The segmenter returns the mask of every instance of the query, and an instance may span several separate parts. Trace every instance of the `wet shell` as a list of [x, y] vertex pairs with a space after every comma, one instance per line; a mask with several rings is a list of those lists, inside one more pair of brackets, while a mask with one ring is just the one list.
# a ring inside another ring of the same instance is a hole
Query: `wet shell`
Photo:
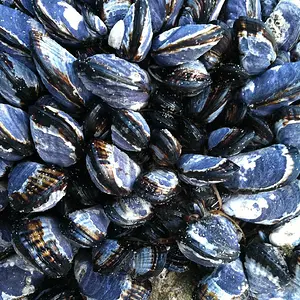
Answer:
[[56, 218], [49, 216], [38, 216], [20, 220], [13, 232], [13, 244], [15, 249], [18, 254], [46, 275], [52, 278], [59, 278], [67, 275], [72, 266], [72, 262], [74, 254], [74, 251], [69, 241], [63, 236], [59, 227], [59, 222]]
[[13, 253], [12, 238], [12, 229], [11, 224], [6, 221], [1, 220], [0, 223], [0, 261], [4, 258], [8, 256]]
[[214, 157], [210, 156], [206, 156], [198, 154], [183, 154], [180, 158], [177, 164], [179, 171], [179, 178], [184, 182], [196, 186], [200, 186], [205, 185], [211, 183], [216, 183], [223, 182], [231, 178], [234, 174], [234, 173], [238, 172], [239, 168], [236, 164], [225, 158]]
[[140, 173], [140, 168], [128, 155], [117, 148], [117, 147], [100, 140], [94, 140], [89, 147], [86, 159], [86, 164], [91, 178], [94, 183], [102, 192], [119, 196], [127, 195], [132, 191], [133, 185]]
[[186, 25], [184, 26], [176, 27], [165, 32], [153, 39], [152, 50], [151, 54], [153, 57], [156, 63], [162, 66], [174, 66], [195, 60], [205, 53], [218, 43], [222, 37], [222, 30], [220, 26], [212, 25]]
[[247, 222], [266, 225], [272, 225], [286, 218], [294, 215], [298, 213], [300, 209], [300, 197], [299, 193], [300, 189], [300, 182], [297, 180], [281, 188], [270, 191], [247, 194], [232, 194], [232, 195], [223, 197], [224, 203], [222, 207], [225, 213], [236, 218], [241, 219]]
[[17, 161], [27, 156], [29, 156], [33, 153], [33, 149], [29, 131], [29, 118], [27, 113], [18, 108], [5, 104], [0, 104], [0, 112], [1, 110], [0, 119], [0, 157], [5, 160], [12, 161]]
[[74, 64], [79, 76], [86, 88], [96, 95], [102, 98], [105, 102], [111, 106], [119, 109], [122, 108], [135, 110], [139, 110], [146, 105], [149, 97], [150, 85], [148, 74], [136, 64], [131, 63], [112, 54], [97, 54], [82, 61], [78, 61]]
[[181, 154], [181, 149], [182, 149], [181, 145], [178, 140], [174, 137], [170, 131], [166, 129], [161, 129], [159, 130], [157, 129], [152, 131], [151, 138], [151, 142], [149, 147], [152, 151], [153, 157], [158, 164], [164, 166], [170, 165], [174, 165], [178, 160]]
[[11, 172], [9, 176], [8, 189], [11, 207], [16, 210], [22, 212], [39, 212], [47, 210], [55, 206], [66, 194], [65, 190], [67, 186], [67, 178], [64, 172], [61, 170], [34, 162], [24, 162], [17, 165]]
[[28, 67], [12, 57], [7, 54], [3, 53], [0, 56], [0, 87], [1, 85], [0, 93], [3, 98], [10, 104], [17, 107], [25, 107], [30, 104], [34, 102], [38, 97], [41, 89], [41, 85], [40, 81], [36, 75]]
[[128, 151], [140, 151], [143, 149], [147, 148], [150, 137], [150, 130], [149, 126], [143, 116], [138, 112], [127, 110], [118, 110], [113, 117], [111, 129], [111, 135], [113, 143], [117, 146], [123, 150]]
[[65, 235], [75, 242], [77, 244], [82, 247], [93, 247], [98, 244], [106, 237], [107, 233], [107, 229], [109, 224], [109, 220], [106, 215], [101, 205], [90, 207], [85, 209], [77, 210], [66, 215], [66, 219], [68, 220], [68, 227], [66, 228]]
[[233, 191], [239, 190], [246, 191], [262, 191], [274, 189], [290, 183], [296, 179], [300, 172], [300, 156], [298, 151], [296, 148], [288, 147], [282, 144], [274, 144], [274, 145], [264, 148], [230, 157], [230, 160], [239, 166], [239, 171], [226, 181], [224, 186]]
[[12, 162], [6, 160], [0, 159], [0, 178], [2, 179], [7, 176], [7, 175], [13, 164]]
[[142, 197], [153, 204], [161, 204], [166, 202], [176, 195], [179, 190], [178, 183], [178, 178], [174, 172], [162, 169], [156, 169], [142, 175], [137, 182], [135, 186], [135, 192]]
[[71, 117], [67, 113], [47, 105], [40, 107], [36, 106], [31, 108], [30, 113], [31, 113], [30, 122], [31, 134], [37, 151], [39, 155], [45, 162], [55, 164], [62, 167], [68, 167], [76, 163], [81, 156], [83, 148], [84, 137], [79, 124]]
[[40, 272], [33, 267], [32, 265], [25, 261], [19, 256], [15, 254], [1, 261], [0, 262], [0, 293], [2, 299], [18, 299], [30, 297], [30, 295], [36, 292], [42, 285], [45, 276]]
[[287, 51], [290, 51], [299, 39], [300, 35], [300, 21], [299, 17], [300, 9], [300, 4], [298, 0], [281, 0], [277, 5], [274, 10], [266, 21], [266, 26], [268, 26], [273, 33], [276, 41], [280, 49]]
[[148, 246], [139, 249], [135, 251], [132, 262], [131, 269], [131, 274], [134, 278], [141, 279], [146, 279], [150, 277], [157, 276], [162, 272], [165, 266], [167, 257], [167, 250], [165, 246]]
[[244, 272], [243, 265], [239, 258], [234, 261], [218, 267], [209, 275], [200, 281], [195, 291], [194, 292], [196, 300], [205, 299], [209, 299], [213, 297], [216, 299], [247, 299], [249, 294], [249, 287], [246, 276]]
[[99, 299], [100, 294], [102, 299], [126, 299], [147, 300], [150, 295], [151, 291], [151, 286], [150, 282], [146, 281], [142, 283], [137, 282], [132, 280], [130, 276], [120, 273], [111, 274], [107, 275], [101, 274], [93, 271], [92, 263], [91, 263], [89, 255], [85, 252], [81, 252], [76, 258], [74, 268], [75, 277], [78, 283], [79, 289], [82, 295], [91, 299]]
[[8, 195], [7, 184], [6, 182], [0, 182], [0, 212], [4, 210], [9, 203], [9, 199]]
[[178, 242], [178, 246], [180, 250], [187, 258], [196, 263], [204, 266], [213, 267], [233, 261], [237, 259], [240, 251], [238, 234], [234, 224], [230, 220], [223, 216], [219, 215], [210, 215], [194, 223], [188, 225], [183, 233], [181, 238]]
[[116, 224], [122, 227], [132, 227], [139, 226], [143, 224], [152, 217], [153, 213], [153, 209], [151, 204], [142, 198], [138, 196], [134, 195], [129, 196], [116, 199], [113, 203], [107, 204], [104, 208], [107, 215], [110, 220]]
[[73, 68], [73, 62], [76, 60], [74, 56], [60, 45], [49, 37], [46, 33], [40, 30], [34, 29], [31, 31], [32, 53], [36, 67], [43, 83], [48, 90], [63, 106], [67, 108], [68, 112], [74, 112], [83, 111], [86, 103], [89, 99], [90, 95], [78, 78]]
[[285, 287], [288, 283], [290, 279], [288, 268], [283, 256], [277, 248], [269, 244], [261, 244], [255, 243], [249, 245], [246, 250], [245, 265], [246, 273], [248, 280], [251, 294], [256, 297], [265, 294], [271, 298], [272, 293], [276, 292]]
[[150, 49], [152, 40], [152, 27], [150, 9], [149, 10], [148, 0], [138, 0], [133, 4], [132, 4], [123, 20], [120, 20], [112, 29], [109, 36], [108, 41], [109, 45], [117, 50], [120, 57], [133, 62], [139, 62], [145, 59]]

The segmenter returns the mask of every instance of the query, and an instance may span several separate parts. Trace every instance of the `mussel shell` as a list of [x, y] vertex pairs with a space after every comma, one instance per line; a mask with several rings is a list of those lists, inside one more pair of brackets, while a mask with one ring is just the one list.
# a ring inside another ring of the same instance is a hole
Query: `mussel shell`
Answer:
[[112, 124], [111, 129], [111, 137], [114, 144], [120, 148], [126, 151], [140, 151], [143, 149], [147, 148], [150, 137], [150, 130], [149, 126], [146, 121], [140, 113], [128, 110], [118, 110], [113, 116]]
[[222, 37], [222, 30], [220, 26], [209, 24], [205, 25], [201, 24], [202, 25], [187, 25], [173, 28], [164, 32], [153, 39], [151, 54], [157, 64], [164, 66], [174, 66], [194, 61], [218, 43]]
[[0, 83], [1, 87], [0, 92], [1, 96], [3, 96], [8, 103], [14, 106], [19, 107], [25, 107], [35, 101], [38, 97], [41, 89], [41, 85], [40, 81], [36, 75], [25, 65], [9, 55], [3, 52], [0, 56]]
[[200, 186], [210, 183], [217, 183], [226, 181], [230, 179], [234, 174], [238, 172], [239, 168], [236, 164], [225, 158], [216, 157], [208, 156], [197, 154], [183, 154], [180, 158], [177, 164], [179, 171], [179, 178], [184, 182], [191, 185]]
[[181, 238], [178, 242], [178, 246], [180, 250], [187, 258], [196, 263], [204, 266], [213, 267], [236, 260], [238, 257], [240, 252], [239, 239], [237, 231], [234, 224], [227, 218], [221, 215], [210, 215], [194, 223], [187, 225], [186, 231], [183, 231]]
[[109, 239], [105, 239], [101, 244], [94, 248], [93, 248], [92, 252], [93, 270], [102, 273], [114, 273], [120, 271], [123, 267], [127, 267], [132, 258], [132, 252], [131, 245], [125, 242], [121, 242], [120, 240]]
[[149, 81], [149, 77], [147, 73], [137, 65], [126, 61], [126, 60], [119, 58], [112, 54], [98, 54], [81, 61], [76, 61], [74, 64], [79, 76], [86, 88], [96, 95], [102, 98], [105, 102], [111, 106], [119, 109], [122, 108], [135, 110], [139, 110], [146, 105], [149, 97], [150, 88]]
[[250, 81], [240, 90], [239, 96], [244, 103], [261, 115], [269, 115], [277, 109], [283, 106], [287, 106], [295, 101], [299, 100], [300, 73], [298, 71], [300, 66], [300, 62], [293, 63], [288, 63], [273, 67]]
[[288, 247], [293, 248], [299, 245], [300, 243], [300, 237], [298, 227], [299, 229], [300, 223], [300, 216], [296, 216], [290, 220], [285, 221], [280, 223], [280, 224], [273, 229], [269, 235], [269, 240], [272, 245], [279, 247]]
[[178, 179], [175, 173], [171, 171], [162, 169], [155, 169], [142, 175], [137, 181], [135, 187], [135, 192], [142, 197], [153, 204], [160, 204], [164, 203], [168, 201], [178, 193], [179, 189], [178, 183]]
[[87, 208], [74, 211], [69, 213], [65, 216], [68, 222], [68, 225], [65, 231], [65, 235], [72, 240], [77, 244], [82, 247], [93, 247], [98, 244], [106, 237], [107, 233], [107, 229], [109, 224], [109, 220], [104, 211], [101, 205], [98, 205]]
[[167, 255], [167, 259], [165, 267], [168, 271], [173, 272], [181, 273], [185, 272], [190, 269], [189, 268], [190, 261], [181, 253], [176, 244], [170, 247], [170, 248]]
[[83, 123], [84, 133], [85, 138], [89, 139], [92, 138], [104, 138], [108, 132], [110, 127], [111, 121], [110, 111], [107, 107], [100, 103], [97, 103], [86, 116]]
[[296, 179], [300, 172], [300, 155], [297, 149], [292, 147], [288, 147], [282, 144], [274, 144], [274, 145], [264, 148], [230, 157], [230, 160], [239, 166], [239, 171], [236, 173], [224, 183], [225, 187], [233, 191], [239, 190], [246, 191], [262, 191], [274, 189], [290, 183]]
[[280, 49], [287, 51], [290, 51], [293, 47], [298, 41], [300, 36], [300, 21], [299, 17], [300, 9], [300, 5], [299, 1], [295, 0], [280, 0], [269, 17], [265, 23], [270, 29], [273, 33], [276, 41]]
[[141, 279], [146, 279], [150, 277], [157, 276], [162, 272], [165, 266], [167, 257], [167, 250], [165, 246], [148, 246], [136, 250], [133, 257], [131, 268], [131, 274], [134, 278]]
[[3, 182], [0, 182], [0, 212], [4, 210], [8, 204], [9, 202], [8, 192], [7, 187], [7, 183]]
[[[152, 27], [150, 9], [148, 4], [148, 0], [138, 0], [133, 4], [132, 4], [123, 20], [124, 24], [124, 34], [121, 43], [119, 52], [120, 56], [130, 61], [135, 62], [139, 62], [145, 59], [150, 49], [153, 35], [152, 31]], [[119, 32], [115, 33], [112, 28], [111, 34], [120, 34]]]
[[243, 265], [239, 258], [236, 260], [231, 262], [224, 265], [218, 267], [209, 275], [200, 281], [195, 291], [194, 292], [195, 296], [195, 300], [215, 298], [216, 299], [247, 299], [249, 295], [249, 287], [246, 276], [244, 272]]
[[297, 214], [300, 210], [300, 197], [299, 193], [300, 189], [300, 183], [298, 179], [289, 184], [275, 190], [259, 192], [254, 194], [253, 193], [245, 194], [231, 194], [233, 195], [223, 197], [224, 203], [222, 208], [226, 214], [245, 221], [247, 222], [266, 225], [272, 225], [284, 219]]
[[35, 14], [38, 19], [44, 26], [47, 31], [51, 36], [59, 42], [66, 45], [79, 45], [83, 43], [91, 42], [96, 39], [97, 35], [95, 34], [93, 35], [91, 31], [87, 25], [82, 15], [71, 5], [67, 1], [53, 0], [34, 0], [32, 1]]
[[135, 195], [131, 195], [127, 197], [118, 198], [112, 203], [107, 204], [104, 208], [105, 212], [110, 220], [116, 224], [122, 227], [134, 227], [139, 226], [143, 224], [152, 217], [153, 213], [153, 209], [151, 204], [142, 198]]
[[2, 220], [0, 222], [0, 261], [4, 258], [12, 253], [13, 253], [12, 238], [12, 228], [10, 223], [6, 221]]
[[179, 13], [183, 5], [184, 1], [185, 0], [166, 0], [165, 3], [165, 9], [166, 11], [162, 30], [167, 30], [174, 27], [175, 24]]
[[240, 63], [244, 68], [250, 75], [256, 75], [261, 73], [267, 69], [276, 58], [277, 46], [273, 35], [271, 31], [265, 26], [263, 22], [258, 20], [245, 17], [241, 17], [235, 21], [234, 26], [236, 33], [238, 41], [238, 45], [240, 56]]
[[45, 276], [41, 272], [37, 270], [30, 264], [19, 256], [15, 254], [1, 261], [0, 262], [0, 291], [2, 299], [23, 299], [29, 297], [34, 293], [41, 287]]
[[14, 167], [9, 176], [8, 186], [8, 190], [10, 201], [10, 206], [15, 210], [22, 212], [39, 212], [47, 210], [53, 207], [63, 198], [66, 193], [65, 190], [67, 186], [67, 177], [63, 171], [54, 167], [52, 167], [33, 162], [23, 162]]
[[52, 278], [59, 278], [67, 275], [72, 266], [72, 262], [74, 254], [74, 249], [68, 240], [63, 236], [59, 227], [59, 222], [56, 218], [49, 216], [37, 216], [20, 220], [13, 232], [13, 244], [16, 251], [19, 255], [30, 262], [34, 266], [46, 275]]
[[148, 70], [150, 74], [156, 81], [160, 83], [167, 88], [178, 93], [180, 95], [188, 96], [189, 97], [197, 95], [206, 87], [210, 85], [212, 81], [209, 74], [202, 63], [198, 60], [191, 62], [179, 65], [180, 66], [167, 68], [154, 65], [150, 66]]
[[7, 176], [7, 175], [11, 168], [13, 164], [11, 161], [3, 160], [5, 159], [0, 159], [0, 178], [2, 179]]
[[127, 195], [132, 191], [133, 185], [140, 173], [140, 167], [124, 152], [123, 152], [116, 147], [101, 140], [93, 140], [88, 149], [88, 153], [86, 159], [87, 168], [91, 178], [94, 183], [102, 192], [119, 196], [123, 196]]
[[141, 283], [133, 280], [127, 275], [121, 273], [117, 273], [105, 275], [93, 271], [92, 263], [88, 254], [84, 252], [80, 252], [75, 261], [74, 268], [75, 277], [78, 283], [79, 289], [82, 295], [91, 299], [125, 299], [130, 300], [128, 299], [146, 300], [150, 296], [151, 290], [151, 284], [147, 281]]
[[211, 155], [227, 157], [238, 154], [247, 147], [247, 145], [251, 142], [255, 135], [254, 131], [245, 130], [237, 128], [222, 127], [210, 133], [208, 140], [208, 149]]
[[277, 248], [269, 244], [257, 243], [253, 243], [248, 246], [246, 250], [245, 264], [244, 264], [250, 288], [251, 294], [256, 297], [262, 294], [271, 294], [287, 285], [290, 279], [288, 268], [283, 256]]
[[181, 154], [182, 147], [178, 140], [172, 134], [169, 130], [165, 129], [154, 129], [151, 134], [151, 142], [149, 147], [152, 151], [152, 155], [156, 162], [160, 165], [165, 166], [170, 165], [174, 165], [178, 160]]
[[47, 105], [41, 107], [35, 106], [31, 108], [30, 113], [31, 113], [30, 122], [31, 134], [37, 151], [39, 155], [45, 162], [55, 164], [62, 167], [68, 167], [76, 163], [82, 154], [84, 138], [79, 124], [70, 116], [66, 113], [62, 111]]
[[0, 118], [0, 158], [11, 161], [16, 161], [21, 159], [27, 156], [29, 156], [33, 153], [32, 144], [30, 137], [29, 128], [29, 118], [27, 113], [18, 108], [16, 108], [7, 104], [0, 104], [0, 109], [1, 113]]
[[68, 109], [68, 112], [83, 112], [86, 103], [90, 97], [90, 93], [85, 88], [77, 76], [73, 67], [73, 62], [76, 60], [74, 56], [60, 45], [49, 37], [46, 33], [40, 30], [34, 29], [31, 32], [32, 53], [37, 70], [45, 86], [48, 90], [62, 105]]
[[163, 24], [166, 14], [166, 4], [164, 0], [148, 0], [148, 3], [150, 11], [151, 17], [152, 29], [153, 33], [159, 32]]
[[296, 147], [296, 148], [300, 149], [300, 141], [298, 133], [300, 128], [300, 107], [296, 106], [287, 106], [289, 107], [284, 107], [278, 110], [275, 117], [276, 122], [275, 122], [274, 126], [276, 137], [277, 142], [287, 145]]

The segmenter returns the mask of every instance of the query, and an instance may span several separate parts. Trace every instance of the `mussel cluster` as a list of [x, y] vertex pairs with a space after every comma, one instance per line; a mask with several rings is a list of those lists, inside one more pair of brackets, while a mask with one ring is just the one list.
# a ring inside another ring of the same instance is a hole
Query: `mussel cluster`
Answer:
[[56, 299], [127, 300], [151, 299], [152, 280], [162, 272], [193, 272], [194, 299], [283, 299], [300, 300], [300, 294], [300, 139], [300, 0], [2, 0], [0, 6], [0, 300], [21, 299], [52, 300]]

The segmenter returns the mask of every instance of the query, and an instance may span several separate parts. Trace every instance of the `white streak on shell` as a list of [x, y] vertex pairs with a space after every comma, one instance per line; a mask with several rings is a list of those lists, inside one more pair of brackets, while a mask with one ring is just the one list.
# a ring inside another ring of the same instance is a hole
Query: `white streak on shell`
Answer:
[[108, 45], [115, 49], [120, 49], [122, 42], [125, 30], [124, 20], [119, 20], [114, 26], [111, 30], [111, 31], [108, 38]]

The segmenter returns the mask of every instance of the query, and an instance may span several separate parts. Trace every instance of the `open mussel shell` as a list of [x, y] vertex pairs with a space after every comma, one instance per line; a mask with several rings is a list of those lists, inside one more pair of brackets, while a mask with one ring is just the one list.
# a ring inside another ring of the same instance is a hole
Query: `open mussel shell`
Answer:
[[198, 58], [218, 43], [222, 37], [222, 29], [220, 26], [209, 24], [205, 25], [201, 24], [195, 25], [187, 25], [173, 28], [162, 33], [153, 39], [152, 50], [151, 54], [157, 64], [164, 66], [174, 66], [196, 60]]
[[52, 278], [59, 278], [67, 275], [67, 274], [71, 268], [74, 255], [74, 248], [70, 243], [63, 235], [59, 226], [59, 220], [51, 216], [36, 216], [19, 220], [13, 232], [13, 245], [17, 253], [26, 260], [27, 260], [35, 267], [46, 275]]
[[150, 66], [148, 70], [151, 76], [159, 83], [163, 86], [172, 91], [176, 92], [180, 95], [191, 97], [199, 94], [202, 90], [210, 85], [212, 81], [209, 74], [202, 63], [196, 60], [191, 62], [187, 63], [174, 67], [162, 67], [155, 65]]
[[94, 183], [102, 192], [119, 196], [124, 196], [129, 194], [133, 190], [133, 185], [140, 173], [140, 167], [124, 152], [123, 152], [116, 147], [104, 141], [94, 139], [88, 149], [88, 153], [86, 159], [87, 168], [91, 178]]
[[216, 299], [247, 299], [249, 295], [249, 287], [246, 276], [244, 272], [243, 265], [240, 259], [238, 259], [227, 264], [218, 266], [212, 273], [201, 280], [196, 288], [194, 292], [195, 300], [206, 299], [210, 299], [212, 296]]
[[149, 281], [139, 282], [133, 280], [130, 276], [123, 273], [101, 274], [93, 271], [93, 266], [88, 253], [81, 251], [76, 257], [74, 267], [74, 271], [75, 277], [78, 283], [79, 289], [82, 295], [91, 299], [127, 299], [146, 300], [149, 298], [151, 291], [151, 285]]
[[0, 291], [2, 299], [25, 299], [29, 297], [39, 289], [40, 289], [44, 280], [45, 276], [41, 272], [37, 270], [30, 264], [26, 261], [22, 259], [19, 255], [14, 254], [0, 261]]
[[234, 174], [238, 172], [239, 168], [236, 164], [229, 160], [225, 158], [208, 156], [197, 154], [183, 154], [180, 158], [177, 165], [179, 172], [179, 178], [184, 182], [196, 186], [200, 186], [205, 185], [211, 183], [217, 183], [226, 181], [230, 179]]
[[275, 145], [245, 153], [243, 153], [230, 157], [230, 160], [239, 166], [239, 171], [236, 173], [224, 183], [225, 187], [233, 191], [241, 190], [242, 191], [264, 191], [274, 189], [293, 182], [298, 176], [300, 172], [300, 155], [297, 149], [292, 147], [288, 147], [282, 144], [273, 144]]
[[298, 71], [300, 66], [300, 62], [296, 62], [292, 63], [288, 63], [270, 68], [262, 74], [249, 81], [239, 92], [239, 98], [257, 113], [261, 115], [269, 115], [282, 106], [287, 106], [295, 101], [299, 99], [300, 74]]
[[152, 40], [152, 27], [150, 9], [148, 4], [148, 0], [138, 0], [132, 4], [123, 20], [118, 22], [115, 26], [111, 31], [108, 40], [109, 45], [116, 49], [119, 55], [123, 58], [129, 61], [135, 62], [139, 62], [145, 59], [150, 49]]
[[213, 267], [233, 261], [238, 258], [240, 253], [239, 238], [237, 230], [234, 224], [229, 219], [221, 215], [213, 214], [202, 218], [202, 219], [193, 223], [189, 224], [183, 232], [180, 239], [177, 243], [180, 250], [188, 259], [198, 264], [209, 267]]
[[127, 110], [119, 110], [114, 113], [112, 121], [111, 132], [111, 136], [113, 143], [121, 149], [127, 151], [140, 151], [143, 149], [147, 148], [150, 137], [150, 130], [149, 126], [143, 116], [138, 112]]
[[270, 232], [269, 236], [269, 240], [272, 245], [279, 247], [288, 247], [293, 248], [299, 245], [300, 245], [300, 236], [298, 228], [299, 228], [300, 224], [300, 217], [299, 215], [289, 220], [284, 221], [280, 223]]
[[275, 122], [274, 126], [276, 137], [277, 142], [287, 145], [294, 146], [300, 150], [300, 138], [298, 133], [300, 129], [300, 106], [287, 106], [289, 107], [284, 107], [276, 111], [275, 118]]
[[70, 116], [66, 113], [62, 111], [47, 105], [43, 106], [33, 106], [30, 110], [31, 115], [30, 118], [30, 122], [31, 134], [37, 151], [39, 155], [45, 162], [57, 165], [63, 167], [68, 167], [76, 163], [79, 159], [82, 153], [84, 138], [79, 124]]
[[244, 149], [245, 149], [252, 140], [255, 134], [254, 131], [247, 130], [236, 128], [222, 127], [210, 133], [208, 140], [208, 149], [211, 155], [227, 157], [238, 154]]
[[30, 137], [29, 128], [29, 118], [27, 113], [18, 108], [16, 108], [7, 104], [0, 104], [0, 109], [1, 113], [0, 118], [0, 157], [5, 160], [12, 161], [16, 161], [20, 160], [25, 157], [33, 154], [33, 149], [32, 142]]
[[69, 213], [65, 216], [67, 220], [68, 225], [64, 233], [65, 235], [77, 244], [82, 247], [93, 247], [98, 244], [106, 237], [107, 233], [107, 229], [109, 224], [109, 220], [104, 211], [101, 205], [91, 207], [74, 211]]
[[8, 186], [8, 190], [10, 201], [10, 206], [15, 210], [22, 212], [39, 212], [47, 210], [53, 207], [64, 197], [67, 184], [67, 177], [63, 171], [56, 168], [33, 162], [24, 162], [17, 165], [11, 172], [9, 176]]
[[255, 297], [259, 297], [264, 295], [270, 296], [275, 292], [279, 290], [284, 288], [288, 283], [290, 279], [288, 268], [283, 256], [279, 250], [279, 249], [269, 244], [263, 243], [254, 243], [249, 245], [246, 249], [246, 255], [244, 264], [250, 288], [251, 295]]
[[274, 37], [271, 31], [266, 27], [262, 21], [245, 17], [241, 17], [234, 22], [234, 27], [237, 37], [238, 45], [240, 57], [240, 63], [244, 68], [250, 75], [256, 75], [261, 73], [267, 69], [272, 63], [276, 59], [277, 47]]
[[105, 212], [110, 220], [116, 224], [122, 227], [132, 227], [139, 226], [143, 224], [152, 217], [153, 213], [153, 209], [151, 203], [136, 195], [128, 195], [130, 196], [115, 199], [113, 203], [106, 204], [104, 208]]
[[54, 0], [33, 0], [33, 6], [35, 14], [38, 19], [44, 26], [47, 31], [51, 36], [59, 42], [66, 45], [79, 45], [85, 43], [91, 43], [101, 36], [97, 36], [95, 32], [90, 30], [83, 17], [75, 8], [66, 1]]
[[165, 266], [167, 257], [167, 248], [161, 245], [161, 246], [154, 245], [152, 246], [148, 246], [137, 249], [134, 253], [131, 265], [131, 276], [140, 280], [149, 278], [154, 276], [158, 276], [163, 270]]
[[169, 130], [165, 129], [154, 129], [151, 134], [151, 142], [149, 146], [152, 152], [152, 155], [154, 159], [158, 164], [163, 166], [174, 165], [178, 160], [181, 154], [182, 147], [178, 140], [172, 134]]
[[147, 104], [150, 91], [150, 84], [148, 74], [136, 64], [128, 62], [126, 60], [119, 58], [112, 54], [97, 54], [82, 61], [78, 60], [74, 64], [80, 78], [86, 88], [94, 94], [102, 98], [106, 103], [115, 108], [122, 108], [135, 110], [139, 110]]
[[165, 203], [170, 200], [178, 193], [179, 189], [179, 182], [177, 176], [174, 172], [168, 170], [162, 169], [155, 169], [142, 175], [137, 181], [135, 187], [135, 192], [142, 197], [153, 204], [161, 204]]
[[73, 68], [73, 62], [76, 60], [74, 56], [59, 44], [48, 36], [46, 33], [41, 30], [34, 28], [31, 32], [32, 55], [34, 59], [37, 70], [45, 86], [48, 90], [67, 110], [67, 112], [71, 112], [76, 113], [84, 111], [85, 105], [88, 101], [90, 97], [90, 94], [84, 87]]
[[130, 244], [123, 242], [119, 240], [109, 239], [105, 239], [101, 244], [93, 248], [92, 251], [93, 270], [98, 272], [107, 274], [117, 272], [123, 268], [127, 268], [132, 259], [132, 249]]
[[275, 224], [284, 219], [297, 214], [300, 210], [300, 184], [299, 180], [295, 180], [294, 182], [277, 189], [269, 191], [265, 191], [254, 193], [233, 194], [228, 196], [224, 196], [223, 199], [224, 203], [222, 207], [225, 213], [236, 218], [252, 223], [267, 225]]
[[300, 36], [300, 21], [299, 17], [300, 9], [300, 5], [299, 1], [295, 0], [280, 0], [276, 6], [265, 23], [268, 28], [273, 32], [274, 36], [279, 48], [286, 51], [290, 51], [293, 47], [298, 41]]
[[9, 55], [3, 52], [0, 56], [0, 87], [1, 85], [0, 93], [3, 98], [10, 104], [17, 107], [25, 107], [35, 101], [38, 97], [40, 93], [41, 89], [41, 85], [40, 81], [33, 71], [32, 71], [25, 65]]

